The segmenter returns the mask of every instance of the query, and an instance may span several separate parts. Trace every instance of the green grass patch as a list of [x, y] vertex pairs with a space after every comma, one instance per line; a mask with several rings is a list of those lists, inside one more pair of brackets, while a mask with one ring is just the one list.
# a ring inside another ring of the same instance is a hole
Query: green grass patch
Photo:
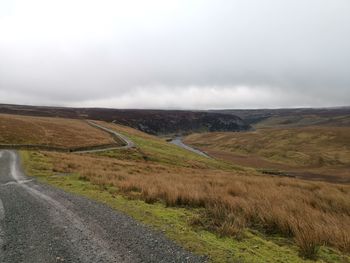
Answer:
[[297, 247], [287, 239], [280, 237], [266, 237], [260, 233], [248, 230], [245, 231], [244, 238], [239, 241], [235, 239], [226, 237], [221, 237], [216, 234], [194, 226], [191, 223], [193, 219], [201, 215], [201, 210], [197, 209], [167, 207], [161, 203], [148, 204], [143, 201], [139, 200], [130, 199], [119, 194], [117, 189], [114, 187], [95, 185], [76, 174], [64, 176], [58, 176], [53, 173], [50, 159], [42, 153], [38, 152], [21, 151], [21, 156], [24, 167], [28, 175], [35, 176], [41, 181], [75, 194], [81, 195], [105, 204], [119, 211], [121, 211], [165, 234], [170, 239], [174, 240], [183, 247], [200, 255], [207, 255], [211, 262], [350, 262], [349, 257], [341, 255], [335, 251], [325, 248], [320, 249], [317, 261], [305, 260], [299, 256]]
[[[244, 170], [243, 168], [237, 165], [233, 165], [224, 161], [205, 157], [179, 147], [157, 137], [149, 136], [146, 138], [140, 135], [131, 134], [118, 130], [116, 125], [117, 131], [127, 137], [135, 143], [138, 149], [116, 150], [104, 153], [102, 152], [95, 154], [121, 159], [130, 158], [134, 160], [138, 160], [143, 159], [152, 162], [168, 165], [182, 166], [183, 167], [208, 168], [228, 170]], [[128, 156], [126, 157], [126, 152]]]

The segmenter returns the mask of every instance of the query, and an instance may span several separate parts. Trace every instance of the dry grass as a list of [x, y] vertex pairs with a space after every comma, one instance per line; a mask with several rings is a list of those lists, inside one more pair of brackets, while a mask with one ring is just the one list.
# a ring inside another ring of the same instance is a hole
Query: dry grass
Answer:
[[273, 116], [266, 119], [260, 121], [253, 126], [256, 128], [285, 128], [300, 127], [317, 126], [340, 127], [350, 127], [350, 115], [341, 115], [329, 116], [313, 115], [296, 113], [292, 113], [287, 116]]
[[[192, 223], [223, 235], [229, 235], [244, 239], [245, 228], [249, 228], [257, 230], [267, 235], [277, 234], [293, 238], [295, 242], [300, 248], [300, 253], [304, 256], [311, 258], [315, 256], [319, 246], [324, 245], [333, 247], [346, 253], [350, 253], [350, 186], [316, 182], [310, 182], [287, 178], [275, 178], [256, 175], [252, 171], [236, 170], [231, 166], [190, 153], [157, 138], [129, 128], [110, 124], [109, 127], [128, 135], [137, 145], [138, 149], [123, 150], [97, 155], [73, 154], [48, 152], [44, 154], [50, 159], [53, 166], [52, 171], [60, 176], [72, 173], [79, 174], [81, 180], [87, 180], [107, 191], [113, 189], [112, 194], [117, 192], [129, 197], [144, 200], [149, 203], [162, 202], [169, 206], [184, 206], [190, 208], [199, 208], [203, 213], [202, 217], [193, 218]], [[333, 136], [328, 136], [327, 141], [332, 140]]]
[[318, 174], [339, 176], [339, 181], [345, 178], [349, 178], [350, 174], [350, 127], [308, 127], [306, 128], [261, 129], [253, 132], [237, 133], [224, 133], [220, 132], [212, 133], [194, 134], [186, 137], [185, 142], [202, 149], [218, 157], [234, 163], [238, 163], [245, 166], [260, 168], [269, 168], [286, 170], [291, 171], [308, 171]]
[[318, 182], [308, 182], [284, 178], [274, 178], [249, 175], [245, 172], [233, 172], [211, 169], [191, 168], [161, 164], [154, 162], [139, 160], [121, 160], [98, 156], [71, 155], [60, 153], [46, 153], [52, 160], [55, 172], [64, 173], [79, 173], [81, 179], [90, 181], [95, 184], [108, 188], [112, 186], [119, 192], [132, 198], [138, 198], [150, 203], [160, 201], [169, 206], [182, 206], [203, 208], [203, 218], [194, 218], [193, 223], [215, 231], [224, 235], [230, 235], [241, 238], [246, 227], [253, 228], [268, 234], [280, 234], [293, 237], [301, 252], [304, 256], [313, 257], [319, 245], [326, 245], [334, 247], [344, 252], [350, 252], [350, 186], [336, 185]]
[[0, 144], [33, 144], [46, 145], [60, 147], [72, 147], [89, 146], [114, 143], [114, 141], [110, 135], [89, 125], [84, 120], [79, 120], [59, 118], [37, 117], [14, 115], [0, 114]]

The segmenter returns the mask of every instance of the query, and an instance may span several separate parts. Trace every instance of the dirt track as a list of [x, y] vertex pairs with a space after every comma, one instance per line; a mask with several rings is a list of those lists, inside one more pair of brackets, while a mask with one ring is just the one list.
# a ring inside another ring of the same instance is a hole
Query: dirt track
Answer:
[[0, 151], [0, 262], [5, 263], [21, 262], [30, 263], [76, 262], [93, 263], [99, 262], [103, 263], [114, 262], [203, 262], [203, 259], [186, 251], [167, 239], [160, 233], [156, 232], [137, 222], [128, 216], [113, 210], [106, 206], [92, 201], [39, 183], [25, 176], [21, 170], [19, 158], [14, 151]]

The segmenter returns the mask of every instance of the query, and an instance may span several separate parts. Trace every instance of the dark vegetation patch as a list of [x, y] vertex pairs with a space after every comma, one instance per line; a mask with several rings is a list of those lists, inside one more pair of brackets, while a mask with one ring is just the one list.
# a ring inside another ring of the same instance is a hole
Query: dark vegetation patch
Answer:
[[251, 127], [240, 118], [231, 114], [226, 114], [201, 111], [160, 110], [131, 110], [96, 108], [76, 108], [54, 107], [25, 106], [21, 105], [12, 105], [0, 104], [0, 113], [17, 114], [35, 116], [58, 117], [86, 119], [101, 120], [111, 122], [113, 121], [119, 124], [135, 128], [147, 133], [160, 135], [167, 134], [187, 134], [192, 132], [211, 131], [242, 131], [249, 130]]

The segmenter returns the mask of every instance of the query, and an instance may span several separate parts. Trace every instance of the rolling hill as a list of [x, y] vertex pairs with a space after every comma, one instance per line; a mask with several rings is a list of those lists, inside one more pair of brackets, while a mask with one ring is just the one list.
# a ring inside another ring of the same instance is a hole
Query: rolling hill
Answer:
[[[199, 254], [207, 255], [211, 262], [266, 262], [310, 262], [309, 258], [321, 262], [348, 262], [350, 247], [349, 237], [350, 207], [349, 199], [350, 189], [347, 181], [349, 168], [349, 128], [325, 126], [259, 129], [247, 132], [209, 132], [189, 135], [185, 141], [205, 150], [217, 158], [206, 158], [171, 144], [161, 138], [130, 127], [110, 122], [96, 121], [99, 125], [117, 132], [132, 140], [136, 147], [125, 149], [117, 149], [94, 153], [74, 153], [51, 151], [20, 151], [26, 174], [36, 177], [40, 181], [103, 203], [126, 213], [145, 223], [153, 226], [186, 248]], [[108, 143], [112, 140], [109, 134], [89, 125], [84, 120], [77, 118], [38, 117], [8, 114], [0, 114], [0, 137], [2, 143], [20, 143], [45, 144], [70, 148], [74, 146]], [[309, 176], [316, 173], [324, 177], [310, 180], [300, 180], [302, 174]], [[297, 177], [286, 176], [291, 172], [298, 173]]]
[[246, 122], [257, 128], [282, 127], [293, 127], [322, 126], [335, 126], [350, 127], [350, 107], [335, 107], [333, 108], [303, 108], [281, 109], [277, 109], [235, 110], [233, 109], [213, 111], [211, 112], [216, 112], [235, 115], [240, 117]]
[[[83, 120], [62, 118], [42, 117], [23, 116], [19, 115], [0, 114], [0, 144], [3, 144], [3, 148], [7, 145], [36, 145], [66, 149], [70, 148], [85, 147], [100, 145], [119, 144], [109, 134], [93, 127]], [[119, 145], [123, 145], [121, 141]]]
[[190, 135], [185, 138], [185, 142], [198, 148], [220, 159], [223, 159], [231, 163], [254, 168], [262, 169], [267, 173], [281, 175], [298, 176], [305, 179], [310, 179], [325, 180], [337, 182], [346, 182], [350, 183], [350, 128], [346, 127], [328, 127], [314, 126], [314, 127], [258, 129], [255, 131], [240, 133], [223, 133], [219, 132], [195, 134]]
[[217, 159], [210, 159], [200, 156], [171, 144], [158, 137], [147, 134], [129, 127], [99, 121], [99, 124], [114, 130], [135, 142], [136, 148], [86, 154], [47, 152], [23, 152], [22, 156], [28, 173], [39, 178], [43, 181], [72, 192], [77, 193], [102, 202], [132, 215], [136, 218], [154, 226], [189, 249], [208, 256], [212, 262], [225, 262], [229, 259], [235, 261], [243, 260], [249, 262], [275, 261], [288, 262], [308, 262], [305, 257], [317, 258], [321, 261], [341, 262], [348, 259], [349, 243], [347, 237], [349, 233], [349, 186], [319, 182], [306, 181], [293, 178], [267, 176], [250, 168], [241, 168]]
[[115, 122], [119, 124], [129, 126], [151, 134], [161, 135], [170, 134], [187, 134], [192, 132], [211, 131], [238, 131], [249, 130], [251, 127], [240, 118], [231, 114], [227, 114], [199, 111], [162, 110], [131, 110], [96, 108], [78, 108], [56, 107], [14, 105], [0, 104], [0, 113], [34, 116], [59, 117], [81, 119], [86, 119], [101, 120], [109, 122]]

